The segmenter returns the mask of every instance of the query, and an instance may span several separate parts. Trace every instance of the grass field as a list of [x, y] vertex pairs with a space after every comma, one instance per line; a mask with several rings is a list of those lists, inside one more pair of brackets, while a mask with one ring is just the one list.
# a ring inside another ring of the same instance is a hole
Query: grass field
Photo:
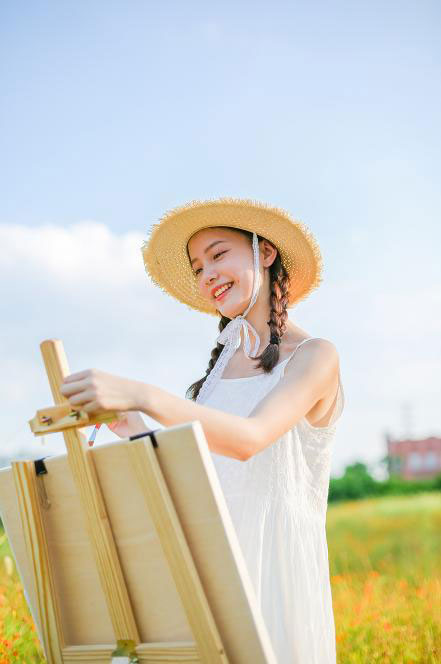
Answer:
[[[390, 497], [330, 505], [328, 512], [327, 533], [339, 664], [441, 664], [441, 493], [428, 493], [407, 497]], [[0, 664], [24, 663], [29, 664], [44, 662], [33, 622], [26, 605], [21, 585], [18, 579], [6, 536], [0, 532]]]
[[441, 493], [428, 493], [405, 497], [391, 497], [350, 502], [329, 507], [327, 524], [328, 544], [339, 664], [399, 664], [404, 663], [433, 664], [441, 662]]

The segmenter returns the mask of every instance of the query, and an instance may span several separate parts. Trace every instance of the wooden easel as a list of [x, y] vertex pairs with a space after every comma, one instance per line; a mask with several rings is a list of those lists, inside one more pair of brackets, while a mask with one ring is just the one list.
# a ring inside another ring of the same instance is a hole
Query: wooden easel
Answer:
[[[209, 664], [276, 664], [273, 652], [259, 609], [199, 421], [142, 435], [90, 449], [80, 428], [96, 422], [116, 419], [116, 413], [105, 413], [99, 418], [88, 418], [85, 413], [75, 412], [59, 390], [64, 378], [70, 373], [61, 340], [45, 340], [40, 346], [55, 405], [39, 411], [29, 424], [37, 436], [50, 430], [63, 432], [67, 454], [40, 461], [12, 461], [12, 469], [0, 470], [0, 509], [42, 643], [49, 664], [129, 662], [156, 664], [163, 662], [199, 662]], [[145, 639], [150, 633], [162, 636], [159, 640]], [[78, 556], [73, 555], [78, 544]]]

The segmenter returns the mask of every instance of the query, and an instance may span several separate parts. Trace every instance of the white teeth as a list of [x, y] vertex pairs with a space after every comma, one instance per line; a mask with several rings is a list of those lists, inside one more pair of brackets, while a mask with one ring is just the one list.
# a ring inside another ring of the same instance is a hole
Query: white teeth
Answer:
[[233, 284], [231, 283], [229, 284], [227, 284], [217, 290], [214, 294], [215, 298], [217, 297], [226, 290], [230, 288]]

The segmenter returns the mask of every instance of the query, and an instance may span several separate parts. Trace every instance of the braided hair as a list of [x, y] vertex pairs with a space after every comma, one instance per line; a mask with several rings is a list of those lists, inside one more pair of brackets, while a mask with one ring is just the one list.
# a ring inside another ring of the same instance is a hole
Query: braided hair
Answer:
[[[260, 355], [253, 358], [258, 361], [256, 368], [262, 368], [264, 373], [270, 373], [279, 361], [279, 347], [281, 339], [286, 329], [288, 297], [290, 283], [288, 274], [282, 263], [279, 252], [269, 268], [270, 272], [270, 318], [267, 322], [270, 328], [270, 342]], [[186, 397], [195, 401], [206, 379], [215, 365], [224, 347], [224, 344], [217, 343], [211, 354], [205, 376], [195, 382], [187, 389]], [[218, 327], [221, 333], [231, 319], [222, 315]], [[233, 229], [246, 235], [252, 240], [253, 233], [242, 229]], [[265, 239], [258, 235], [258, 240]]]

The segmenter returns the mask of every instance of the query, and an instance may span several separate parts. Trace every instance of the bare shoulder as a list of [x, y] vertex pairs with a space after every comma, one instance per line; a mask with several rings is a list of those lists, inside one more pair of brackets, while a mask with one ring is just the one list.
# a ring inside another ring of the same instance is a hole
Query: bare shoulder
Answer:
[[[304, 336], [303, 340], [297, 336], [297, 342], [291, 356], [283, 369], [281, 378], [269, 393], [257, 405], [250, 415], [258, 420], [258, 430], [263, 432], [260, 447], [264, 447], [279, 436], [293, 427], [300, 419], [305, 418], [314, 426], [323, 424], [323, 418], [332, 406], [339, 378], [339, 357], [335, 344], [326, 338], [313, 338]], [[287, 352], [291, 338], [285, 347]]]
[[313, 338], [303, 345], [305, 348], [309, 345], [315, 353], [320, 355], [323, 359], [326, 359], [331, 362], [333, 361], [338, 363], [339, 357], [337, 349], [334, 343], [328, 339], [324, 338]]
[[339, 370], [339, 353], [334, 343], [328, 339], [324, 338], [309, 338], [297, 348], [287, 364], [285, 370], [285, 374], [296, 373], [300, 373], [319, 372], [324, 378], [327, 376], [331, 384]]

